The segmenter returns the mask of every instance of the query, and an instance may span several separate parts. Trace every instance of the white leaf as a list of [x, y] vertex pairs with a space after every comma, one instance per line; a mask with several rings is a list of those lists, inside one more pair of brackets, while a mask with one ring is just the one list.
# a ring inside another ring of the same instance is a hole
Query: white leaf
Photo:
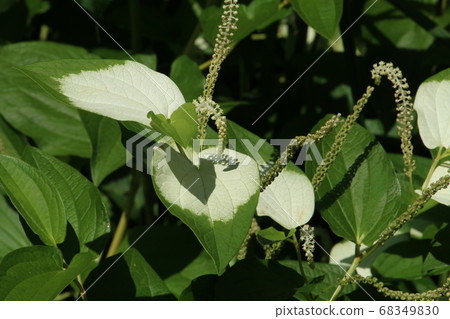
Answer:
[[314, 191], [311, 183], [307, 177], [293, 164], [289, 163], [286, 167], [265, 190], [261, 193], [257, 208], [257, 214], [260, 216], [268, 216], [285, 228], [288, 229], [293, 229], [308, 222], [312, 216], [314, 211]]
[[[435, 182], [440, 178], [446, 175], [450, 174], [449, 171], [450, 165], [450, 161], [447, 161], [436, 168], [430, 180], [430, 184]], [[439, 191], [431, 198], [434, 200], [444, 205], [449, 206], [450, 206], [450, 187], [446, 188]]]
[[185, 103], [182, 93], [170, 78], [139, 63], [130, 61], [124, 63], [113, 65], [107, 68], [96, 70], [83, 71], [66, 75], [55, 79], [60, 84], [59, 89], [69, 100], [75, 106], [84, 110], [122, 121], [135, 121], [147, 125], [151, 122], [147, 117], [147, 112], [152, 111], [156, 114], [163, 114], [167, 119], [179, 107]]
[[[153, 157], [154, 181], [162, 195], [169, 203], [177, 205], [195, 215], [206, 215], [213, 221], [220, 221], [225, 222], [232, 219], [237, 209], [248, 201], [259, 189], [259, 173], [256, 162], [247, 160], [248, 164], [228, 167], [211, 159], [217, 153], [215, 148], [205, 149], [200, 154], [200, 164], [197, 168], [193, 163], [183, 157], [177, 152], [171, 150], [171, 157], [168, 163], [159, 168], [161, 160], [164, 164], [165, 153], [160, 149], [156, 149]], [[243, 163], [248, 157], [243, 154], [235, 152], [238, 162]], [[225, 150], [223, 155], [227, 156], [229, 152]]]
[[[170, 212], [191, 228], [207, 252], [214, 260], [218, 273], [222, 273], [239, 251], [251, 225], [260, 192], [258, 167], [254, 160], [248, 159], [246, 155], [236, 152], [237, 164], [230, 165], [216, 162], [213, 157], [217, 150], [213, 148], [205, 150], [200, 153], [199, 165], [195, 165], [179, 153], [168, 148], [171, 152], [170, 161], [165, 159], [166, 153], [160, 149], [155, 149], [152, 160], [153, 174], [153, 181], [156, 193]], [[225, 156], [230, 156], [230, 150], [224, 150]]]
[[430, 78], [421, 84], [418, 90], [415, 100], [414, 107], [418, 114], [418, 123], [420, 135], [425, 146], [429, 149], [440, 147], [450, 148], [450, 68]]

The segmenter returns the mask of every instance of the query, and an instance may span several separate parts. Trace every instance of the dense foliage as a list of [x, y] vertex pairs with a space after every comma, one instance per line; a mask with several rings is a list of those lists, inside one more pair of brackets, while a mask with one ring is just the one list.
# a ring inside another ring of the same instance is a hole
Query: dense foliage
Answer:
[[235, 0], [144, 1], [136, 0], [4, 0], [0, 5], [0, 300], [386, 300], [444, 300], [450, 296], [450, 242], [450, 8], [445, 0], [246, 0], [237, 5]]

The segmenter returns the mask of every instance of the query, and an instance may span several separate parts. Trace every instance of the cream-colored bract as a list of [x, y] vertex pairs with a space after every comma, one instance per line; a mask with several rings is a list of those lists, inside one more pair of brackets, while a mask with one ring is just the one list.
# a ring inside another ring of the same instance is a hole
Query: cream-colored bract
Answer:
[[136, 62], [128, 61], [123, 64], [114, 65], [108, 68], [95, 71], [85, 71], [75, 74], [70, 74], [56, 80], [60, 83], [60, 92], [67, 97], [74, 106], [84, 110], [122, 121], [135, 121], [145, 125], [149, 125], [148, 112], [152, 110], [156, 114], [163, 114], [167, 119], [179, 107], [185, 103], [182, 93], [173, 81], [165, 75]]
[[[430, 180], [430, 184], [437, 181], [440, 178], [448, 174], [450, 174], [449, 171], [450, 165], [450, 161], [447, 161], [436, 168]], [[434, 200], [444, 205], [449, 206], [450, 206], [450, 187], [446, 188], [439, 191], [431, 198]]]
[[421, 84], [416, 95], [414, 107], [418, 114], [418, 123], [420, 135], [425, 145], [428, 149], [433, 149], [439, 147], [450, 148], [450, 81], [446, 80], [441, 81], [427, 81]]
[[[259, 192], [259, 173], [256, 161], [248, 160], [246, 155], [237, 152], [233, 152], [236, 156], [238, 163], [234, 165], [220, 164], [213, 158], [217, 151], [215, 147], [200, 152], [200, 166], [196, 166], [173, 149], [167, 164], [165, 160], [166, 153], [160, 149], [155, 149], [152, 161], [154, 170], [153, 179], [160, 193], [170, 205], [175, 205], [196, 215], [208, 216], [211, 222], [217, 221], [226, 222], [232, 220], [239, 207], [245, 205], [251, 197]], [[229, 150], [226, 149], [223, 154], [226, 158], [229, 154]], [[161, 166], [157, 163], [166, 163]]]
[[285, 228], [288, 229], [293, 229], [308, 222], [312, 216], [314, 211], [314, 191], [311, 183], [307, 177], [299, 172], [289, 169], [289, 166], [280, 173], [280, 175], [260, 194], [257, 210], [258, 216], [268, 216]]

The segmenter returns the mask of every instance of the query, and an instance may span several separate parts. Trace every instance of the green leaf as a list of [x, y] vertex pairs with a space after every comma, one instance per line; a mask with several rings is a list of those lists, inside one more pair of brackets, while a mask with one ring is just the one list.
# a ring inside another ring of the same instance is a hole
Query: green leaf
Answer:
[[84, 49], [72, 46], [47, 42], [25, 42], [5, 46], [1, 48], [0, 63], [0, 113], [10, 125], [25, 135], [31, 137], [42, 150], [53, 155], [74, 155], [84, 157], [90, 157], [91, 148], [87, 134], [81, 122], [77, 111], [54, 99], [37, 86], [27, 77], [13, 68], [25, 64], [64, 58], [95, 58]]
[[[184, 291], [180, 298], [182, 300], [202, 300], [201, 294], [209, 298], [206, 300], [237, 301], [247, 301], [251, 300], [256, 301], [260, 300], [265, 301], [288, 300], [294, 295], [296, 290], [303, 285], [304, 281], [296, 272], [291, 269], [280, 264], [276, 261], [270, 260], [259, 260], [254, 258], [250, 258], [238, 262], [221, 276], [215, 280], [209, 280], [209, 284], [199, 288], [210, 290], [214, 294], [203, 294], [197, 288], [194, 281], [190, 287]], [[202, 279], [206, 277], [201, 277], [196, 280]]]
[[91, 113], [80, 111], [80, 115], [90, 139], [92, 146], [92, 155], [90, 161], [92, 179], [95, 185], [99, 185], [107, 176], [125, 164], [126, 160], [126, 150], [121, 141], [121, 136], [122, 136], [119, 124], [114, 120]]
[[[362, 243], [369, 245], [375, 241], [380, 233], [385, 229], [389, 222], [395, 219], [399, 213], [401, 191], [400, 184], [396, 176], [394, 168], [383, 148], [368, 131], [356, 123], [349, 132], [340, 152], [331, 166], [316, 194], [316, 206], [335, 234], [358, 244]], [[336, 135], [342, 125], [341, 123], [337, 128], [317, 145], [319, 151], [324, 157], [331, 148]], [[316, 162], [306, 162], [307, 174], [312, 177], [318, 165]]]
[[46, 245], [55, 246], [63, 242], [66, 235], [66, 215], [62, 200], [56, 187], [45, 174], [22, 161], [8, 156], [0, 155], [0, 181], [4, 187], [7, 194], [16, 208], [30, 227], [40, 238]]
[[270, 227], [260, 231], [257, 233], [258, 239], [262, 244], [270, 244], [281, 241], [285, 240], [287, 238], [285, 233], [274, 228], [275, 227]]
[[75, 107], [120, 121], [134, 121], [148, 126], [147, 112], [152, 111], [156, 114], [161, 114], [168, 118], [181, 105], [185, 103], [184, 99], [176, 84], [165, 75], [149, 68], [142, 64], [133, 61], [119, 60], [80, 60], [74, 59], [70, 60], [59, 60], [32, 64], [19, 68], [44, 89], [62, 101]]
[[[432, 164], [433, 160], [429, 158], [424, 157], [416, 155], [412, 157], [416, 164], [416, 168], [413, 172], [413, 185], [415, 189], [420, 189], [422, 186], [428, 174], [428, 172]], [[395, 169], [400, 173], [403, 172], [404, 166], [404, 162], [402, 154], [389, 153], [388, 155], [393, 164]]]
[[435, 235], [430, 248], [424, 261], [423, 268], [423, 272], [429, 275], [437, 275], [445, 273], [450, 271], [450, 258], [448, 253], [450, 248], [450, 225], [448, 224], [443, 228]]
[[306, 23], [327, 39], [331, 40], [335, 34], [337, 28], [341, 19], [343, 10], [343, 0], [291, 0], [291, 3], [294, 9], [302, 19]]
[[9, 127], [9, 126], [0, 115], [0, 154], [8, 155], [14, 157], [20, 158], [24, 148], [27, 144], [26, 137], [22, 136]]
[[[287, 8], [279, 8], [280, 1], [276, 0], [254, 0], [248, 5], [240, 4], [238, 11], [238, 29], [234, 31], [233, 41], [239, 41], [255, 31], [262, 29], [285, 16], [291, 11]], [[222, 8], [211, 6], [202, 11], [200, 18], [200, 21], [205, 38], [211, 43], [215, 43], [215, 38], [218, 31], [218, 27], [221, 22]]]
[[191, 101], [197, 98], [202, 94], [203, 90], [203, 86], [205, 82], [205, 79], [196, 62], [195, 62], [185, 55], [182, 55], [175, 59], [171, 66], [170, 78], [175, 82], [183, 94], [186, 101]]
[[149, 116], [151, 120], [150, 126], [157, 131], [173, 138], [178, 143], [183, 147], [192, 146], [194, 136], [197, 131], [197, 124], [196, 120], [197, 116], [194, 104], [190, 103], [185, 103], [172, 113], [171, 117], [168, 119], [161, 114], [156, 115], [152, 112], [149, 112]]
[[[145, 232], [147, 226], [137, 227], [129, 231], [123, 246], [125, 250], [127, 248], [139, 238], [139, 239], [132, 247], [139, 251], [149, 264], [158, 274], [163, 280], [181, 271], [193, 261], [198, 255], [204, 251], [197, 239], [190, 229], [181, 223], [178, 225], [154, 225], [151, 231]], [[215, 271], [214, 264], [209, 256], [210, 263]], [[172, 244], [176, 241], [176, 245]]]
[[51, 5], [50, 6], [49, 0], [25, 0], [27, 7], [28, 11], [28, 15], [27, 24], [29, 24], [36, 15], [44, 13], [50, 9]]
[[422, 277], [423, 258], [424, 259], [423, 253], [429, 249], [429, 240], [419, 240], [411, 239], [408, 241], [399, 243], [392, 246], [378, 256], [372, 266], [372, 271], [375, 276], [381, 277], [387, 280], [400, 279], [408, 279], [410, 280]]
[[81, 252], [86, 252], [92, 250], [99, 254], [103, 249], [106, 240], [105, 235], [109, 233], [110, 228], [108, 211], [102, 201], [101, 194], [97, 188], [82, 175], [79, 171], [67, 164], [35, 148], [27, 147], [24, 156], [27, 162], [35, 167], [48, 178], [48, 182], [56, 187], [62, 202], [67, 219], [75, 232], [80, 246], [79, 248]]
[[181, 271], [169, 277], [164, 281], [169, 290], [173, 293], [175, 297], [179, 298], [184, 290], [189, 287], [192, 281], [197, 278], [201, 276], [215, 274], [216, 270], [215, 266], [212, 260], [208, 254], [203, 250], [200, 255], [197, 257]]
[[[407, 16], [388, 1], [378, 1], [367, 13], [363, 18], [363, 22], [362, 35], [367, 41], [373, 44], [385, 46], [394, 46], [401, 49], [418, 50], [427, 50], [434, 43], [434, 37], [428, 32], [409, 17]], [[364, 8], [365, 11], [373, 2], [366, 1]], [[414, 4], [411, 1], [407, 3], [408, 7]]]
[[63, 265], [63, 258], [61, 252], [57, 249], [53, 247], [39, 246], [33, 246], [19, 249], [7, 255], [2, 261], [0, 265], [0, 300], [25, 301], [52, 300], [80, 274], [91, 265], [92, 259], [89, 254], [79, 254], [75, 256], [69, 266], [65, 269]]
[[[436, 42], [445, 46], [448, 48], [450, 47], [450, 32], [445, 29], [446, 25], [441, 25], [436, 22], [440, 19], [433, 18], [435, 19], [430, 18], [430, 14], [427, 12], [421, 12], [423, 11], [411, 4], [403, 1], [395, 0], [387, 0], [395, 6], [395, 8], [404, 13], [410, 19], [416, 23], [424, 29], [437, 40]], [[427, 5], [433, 15], [435, 14], [435, 10], [437, 4], [425, 0], [425, 5]], [[442, 13], [442, 17], [446, 14]]]
[[277, 159], [277, 152], [273, 146], [265, 140], [261, 139], [261, 138], [250, 131], [239, 125], [230, 120], [227, 120], [227, 128], [228, 140], [236, 140], [236, 150], [241, 153], [245, 154], [252, 157], [260, 166], [265, 166], [269, 163], [274, 163]]
[[[305, 292], [310, 293], [320, 301], [327, 301], [329, 300], [339, 281], [341, 279], [346, 275], [345, 271], [337, 265], [333, 265], [329, 264], [316, 262], [313, 270], [306, 262], [303, 262], [304, 273], [309, 280], [304, 286], [296, 291], [295, 298], [299, 300], [309, 300], [305, 295]], [[283, 260], [279, 263], [294, 270], [299, 274], [301, 274], [297, 260]], [[355, 290], [357, 286], [355, 285], [348, 285], [344, 287], [342, 294], [345, 295]]]
[[20, 248], [30, 246], [31, 244], [26, 235], [21, 224], [19, 219], [19, 215], [12, 209], [9, 206], [6, 202], [3, 196], [0, 196], [0, 260], [7, 254], [10, 252]]
[[[216, 149], [212, 148], [202, 151], [199, 156], [199, 165], [197, 166], [174, 150], [170, 148], [170, 161], [165, 162], [166, 153], [159, 148], [154, 150], [152, 166], [153, 170], [153, 183], [158, 196], [171, 213], [182, 220], [186, 225], [190, 227], [205, 249], [214, 260], [218, 273], [222, 273], [228, 264], [237, 254], [246, 236], [254, 214], [259, 194], [259, 172], [256, 162], [236, 151], [237, 162], [230, 165], [219, 163], [214, 160]], [[226, 149], [224, 153], [225, 158], [233, 155]]]
[[[90, 287], [88, 296], [89, 300], [159, 300], [168, 300], [173, 299], [164, 282], [136, 249], [132, 248], [122, 256], [118, 255], [108, 258], [100, 263], [100, 264], [89, 276], [85, 282], [85, 287]], [[120, 283], [118, 287], [118, 278], [120, 278]]]

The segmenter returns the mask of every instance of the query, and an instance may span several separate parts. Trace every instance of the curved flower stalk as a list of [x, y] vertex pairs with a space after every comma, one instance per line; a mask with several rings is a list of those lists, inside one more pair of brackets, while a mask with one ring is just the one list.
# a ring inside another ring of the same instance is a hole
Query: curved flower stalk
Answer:
[[357, 103], [353, 109], [353, 113], [347, 117], [342, 127], [336, 136], [335, 140], [330, 150], [324, 159], [324, 164], [319, 166], [313, 177], [312, 182], [315, 191], [317, 191], [326, 174], [331, 166], [336, 157], [341, 150], [346, 138], [346, 137], [358, 118], [364, 107], [367, 103], [374, 89], [372, 86], [368, 86], [363, 96]]
[[222, 22], [219, 26], [219, 31], [216, 37], [214, 51], [203, 91], [203, 95], [192, 102], [196, 107], [197, 115], [199, 124], [198, 129], [199, 133], [198, 136], [200, 140], [206, 138], [206, 131], [207, 123], [210, 117], [214, 120], [218, 130], [219, 138], [218, 152], [222, 153], [225, 147], [226, 143], [227, 130], [226, 125], [226, 119], [221, 108], [212, 98], [215, 86], [219, 73], [221, 65], [231, 50], [230, 44], [232, 43], [233, 30], [237, 30], [237, 17], [239, 5], [237, 0], [224, 0]]
[[439, 178], [423, 191], [423, 193], [410, 205], [406, 211], [395, 220], [379, 235], [378, 240], [376, 245], [378, 246], [382, 245], [398, 231], [402, 227], [409, 221], [413, 218], [419, 214], [419, 212], [430, 199], [440, 191], [445, 189], [449, 187], [450, 183], [450, 174], [447, 174]]
[[227, 117], [223, 116], [223, 112], [219, 105], [210, 98], [206, 98], [202, 96], [192, 102], [195, 106], [199, 123], [198, 129], [199, 133], [198, 138], [202, 139], [206, 138], [206, 132], [208, 121], [210, 117], [215, 121], [216, 126], [218, 130], [219, 141], [218, 147], [219, 153], [222, 153], [225, 147], [227, 134], [226, 118]]
[[355, 281], [362, 283], [368, 284], [376, 288], [378, 292], [389, 298], [400, 300], [409, 301], [429, 301], [438, 300], [443, 297], [450, 297], [450, 275], [446, 280], [442, 287], [420, 293], [411, 293], [395, 290], [390, 289], [385, 287], [384, 283], [379, 281], [378, 278], [371, 276], [367, 277], [363, 277], [360, 275], [355, 275], [351, 278], [347, 279], [340, 284], [344, 285], [353, 283]]
[[252, 237], [257, 234], [260, 230], [260, 228], [255, 218], [252, 218], [252, 223], [247, 234], [243, 243], [236, 258], [238, 260], [244, 260], [247, 254], [248, 245]]
[[405, 165], [405, 173], [410, 179], [412, 182], [412, 173], [415, 169], [415, 163], [412, 158], [413, 152], [413, 146], [411, 142], [413, 125], [411, 123], [413, 119], [413, 108], [411, 94], [406, 78], [404, 78], [402, 72], [398, 67], [394, 68], [393, 64], [381, 61], [377, 64], [373, 64], [372, 77], [377, 85], [379, 85], [383, 76], [386, 76], [392, 84], [395, 91], [394, 95], [396, 104], [397, 105], [396, 109], [398, 113], [397, 118], [397, 125], [398, 133], [401, 139], [401, 148], [403, 153], [403, 157]]
[[330, 133], [332, 129], [336, 127], [340, 121], [340, 114], [332, 116], [322, 127], [315, 132], [309, 134], [305, 136], [298, 136], [292, 139], [287, 147], [286, 151], [282, 153], [280, 157], [270, 169], [262, 176], [261, 183], [261, 192], [274, 181], [277, 176], [281, 173], [283, 169], [292, 158], [297, 150], [307, 143], [316, 143], [322, 139]]

